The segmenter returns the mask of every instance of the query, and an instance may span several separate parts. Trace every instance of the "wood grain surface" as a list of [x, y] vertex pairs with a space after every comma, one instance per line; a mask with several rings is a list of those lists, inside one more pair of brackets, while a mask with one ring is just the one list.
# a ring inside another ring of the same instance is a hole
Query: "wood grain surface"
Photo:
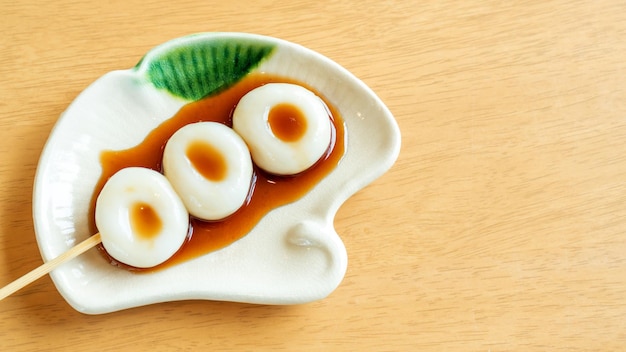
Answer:
[[264, 34], [296, 42], [330, 57], [359, 77], [378, 94], [397, 118], [403, 138], [399, 160], [389, 172], [346, 202], [334, 223], [348, 250], [349, 268], [340, 287], [325, 300], [298, 306], [265, 306], [205, 301], [170, 302], [93, 317], [76, 312], [61, 297], [47, 276], [0, 303], [0, 351], [72, 350], [77, 351], [259, 350], [410, 351], [614, 351], [626, 349], [626, 3], [619, 1], [306, 1], [94, 1], [0, 1], [0, 10], [0, 190], [0, 286], [8, 283], [42, 263], [35, 239], [31, 210], [33, 181], [40, 152], [59, 115], [85, 87], [108, 71], [133, 67], [147, 50], [169, 39], [196, 32], [233, 31]]

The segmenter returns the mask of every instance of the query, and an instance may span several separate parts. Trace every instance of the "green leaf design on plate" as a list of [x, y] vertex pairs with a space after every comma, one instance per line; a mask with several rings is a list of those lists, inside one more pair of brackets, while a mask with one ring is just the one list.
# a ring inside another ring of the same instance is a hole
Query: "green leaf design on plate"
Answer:
[[137, 64], [136, 68], [147, 65], [146, 76], [155, 87], [166, 90], [172, 94], [187, 100], [194, 101], [219, 92], [233, 85], [258, 66], [260, 62], [272, 53], [274, 46], [263, 42], [238, 38], [216, 38], [208, 40], [191, 42], [167, 50], [152, 57], [146, 56]]

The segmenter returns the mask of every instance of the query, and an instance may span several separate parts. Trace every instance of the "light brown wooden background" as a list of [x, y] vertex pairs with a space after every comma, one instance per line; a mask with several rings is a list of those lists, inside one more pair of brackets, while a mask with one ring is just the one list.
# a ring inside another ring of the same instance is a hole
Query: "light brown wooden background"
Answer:
[[86, 316], [71, 310], [46, 277], [0, 303], [0, 350], [154, 351], [171, 350], [504, 351], [549, 351], [624, 350], [626, 346], [626, 3], [618, 1], [286, 1], [0, 1], [0, 284], [8, 283], [41, 263], [31, 220], [32, 185], [39, 154], [58, 116], [83, 88], [108, 71], [132, 67], [152, 46], [179, 36], [202, 31], [239, 31], [270, 35], [302, 44], [335, 60], [362, 79], [385, 101], [398, 120], [403, 136], [401, 155], [393, 169], [347, 202], [338, 213], [335, 224], [349, 252], [349, 267], [343, 284], [326, 300], [300, 306], [282, 307], [201, 301], [177, 302], [144, 307], [101, 316]]

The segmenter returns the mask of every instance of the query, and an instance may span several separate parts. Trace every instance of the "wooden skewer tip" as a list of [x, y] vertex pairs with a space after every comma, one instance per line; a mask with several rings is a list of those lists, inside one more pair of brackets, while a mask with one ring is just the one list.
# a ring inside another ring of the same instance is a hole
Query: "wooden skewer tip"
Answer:
[[62, 264], [74, 258], [101, 243], [101, 237], [99, 233], [96, 233], [57, 257], [45, 263], [26, 274], [0, 289], [0, 301], [33, 282], [47, 274]]

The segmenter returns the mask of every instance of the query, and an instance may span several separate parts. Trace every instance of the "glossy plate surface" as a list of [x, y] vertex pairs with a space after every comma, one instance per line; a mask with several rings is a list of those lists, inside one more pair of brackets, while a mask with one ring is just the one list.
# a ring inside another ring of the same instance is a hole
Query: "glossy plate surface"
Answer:
[[99, 79], [82, 92], [61, 116], [48, 139], [40, 160], [35, 181], [33, 211], [37, 240], [43, 259], [47, 261], [59, 255], [89, 236], [88, 209], [92, 193], [101, 173], [99, 154], [104, 150], [129, 148], [139, 143], [158, 124], [174, 115], [183, 105], [231, 85], [250, 72], [264, 72], [294, 79], [313, 87], [338, 109], [345, 122], [346, 138], [345, 154], [338, 167], [301, 199], [270, 212], [246, 236], [225, 248], [169, 268], [149, 274], [136, 274], [111, 266], [96, 250], [92, 250], [54, 270], [51, 276], [58, 290], [73, 308], [87, 314], [100, 314], [159, 302], [190, 299], [205, 299], [267, 304], [292, 304], [305, 303], [326, 297], [341, 283], [347, 267], [347, 252], [332, 223], [337, 210], [346, 199], [388, 170], [397, 158], [400, 147], [400, 133], [393, 116], [377, 96], [357, 78], [328, 58], [296, 44], [265, 36], [237, 33], [204, 33], [176, 39], [154, 48], [132, 69], [110, 72]]

